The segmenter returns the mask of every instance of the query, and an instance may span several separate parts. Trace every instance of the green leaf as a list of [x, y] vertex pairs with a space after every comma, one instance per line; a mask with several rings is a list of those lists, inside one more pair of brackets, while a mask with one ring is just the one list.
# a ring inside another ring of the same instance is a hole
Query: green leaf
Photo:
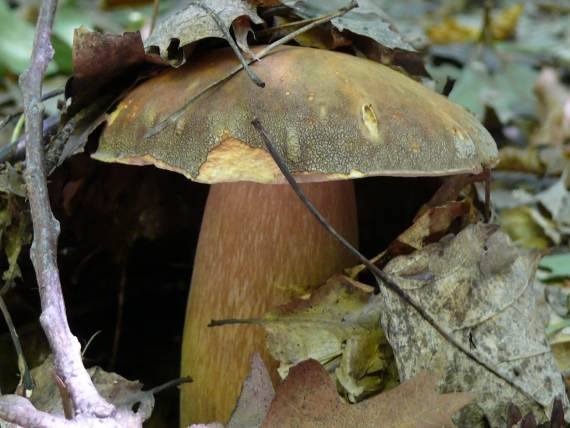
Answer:
[[560, 254], [547, 256], [542, 259], [539, 265], [539, 268], [550, 271], [550, 274], [541, 280], [546, 281], [559, 280], [566, 279], [570, 279], [570, 253], [566, 254]]
[[[33, 41], [35, 33], [35, 27], [16, 14], [4, 1], [0, 1], [0, 41], [0, 68], [5, 67], [16, 74], [20, 74], [24, 72], [28, 66], [30, 61], [33, 45]], [[48, 67], [48, 73], [52, 73], [56, 72], [58, 68], [55, 63], [51, 63]]]

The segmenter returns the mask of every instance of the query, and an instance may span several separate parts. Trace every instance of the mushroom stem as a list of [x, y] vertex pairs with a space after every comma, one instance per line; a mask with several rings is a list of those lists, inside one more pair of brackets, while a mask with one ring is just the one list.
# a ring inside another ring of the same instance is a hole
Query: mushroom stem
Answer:
[[[182, 357], [182, 376], [191, 375], [195, 381], [182, 386], [181, 407], [181, 426], [185, 427], [192, 423], [216, 421], [226, 423], [239, 395], [253, 352], [260, 352], [275, 385], [279, 378], [276, 369], [278, 364], [265, 349], [265, 332], [260, 325], [231, 325], [213, 328], [206, 328], [212, 319], [258, 317], [275, 306], [290, 300], [287, 292], [274, 286], [276, 282], [285, 285], [316, 285], [355, 262], [352, 258], [316, 220], [302, 204], [289, 185], [268, 185], [245, 182], [212, 185], [207, 203], [197, 250], [185, 324]], [[358, 236], [354, 190], [351, 181], [330, 182], [302, 184], [303, 190], [330, 223], [353, 245], [357, 244]]]

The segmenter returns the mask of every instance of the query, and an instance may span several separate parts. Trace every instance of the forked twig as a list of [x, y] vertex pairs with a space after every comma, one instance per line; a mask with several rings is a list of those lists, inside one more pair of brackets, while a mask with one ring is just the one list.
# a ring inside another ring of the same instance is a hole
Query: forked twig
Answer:
[[375, 291], [378, 292], [379, 283], [382, 283], [417, 311], [419, 315], [423, 318], [450, 343], [466, 355], [469, 359], [482, 366], [506, 382], [512, 387], [543, 407], [547, 407], [550, 403], [544, 403], [532, 394], [528, 392], [514, 380], [499, 372], [499, 370], [492, 364], [483, 360], [449, 334], [445, 329], [410, 296], [396, 283], [392, 276], [381, 270], [367, 259], [337, 232], [318, 211], [315, 206], [311, 203], [290, 172], [284, 162], [277, 150], [269, 134], [259, 119], [255, 118], [252, 123], [263, 139], [269, 152], [279, 168], [297, 195], [308, 209], [323, 226], [328, 231], [355, 257], [363, 263], [374, 275], [378, 283]]
[[[30, 253], [37, 277], [42, 306], [40, 321], [47, 337], [54, 355], [54, 368], [67, 387], [76, 410], [82, 414], [82, 421], [87, 422], [87, 418], [105, 418], [113, 423], [116, 409], [99, 395], [82, 363], [79, 342], [71, 333], [68, 325], [57, 265], [57, 242], [59, 231], [59, 225], [51, 210], [47, 186], [44, 149], [42, 145], [44, 108], [41, 101], [41, 90], [44, 77], [49, 63], [53, 57], [54, 51], [50, 41], [51, 31], [57, 7], [57, 0], [43, 0], [40, 7], [30, 65], [20, 77], [20, 86], [23, 94], [26, 132], [26, 151], [27, 167], [24, 174], [33, 222], [34, 236]], [[0, 397], [0, 418], [22, 426], [34, 426], [42, 428], [70, 426], [70, 422], [22, 405], [12, 403]], [[93, 426], [84, 422], [82, 426]]]
[[206, 5], [199, 1], [198, 0], [195, 4], [200, 7], [212, 18], [224, 35], [224, 37], [228, 42], [239, 60], [242, 66], [245, 70], [252, 81], [259, 87], [264, 88], [265, 84], [249, 67], [250, 62], [246, 62], [237, 45], [226, 27], [217, 14], [210, 8]]
[[[187, 102], [178, 110], [162, 122], [157, 125], [147, 132], [143, 137], [145, 139], [150, 137], [165, 129], [176, 121], [188, 111], [192, 106], [198, 100], [211, 89], [243, 69], [243, 65], [240, 64], [229, 72], [226, 76], [210, 84], [199, 93]], [[288, 42], [298, 36], [298, 35], [344, 14], [358, 6], [357, 2], [353, 0], [350, 4], [334, 12], [324, 15], [315, 21], [289, 34], [261, 50], [256, 56], [257, 59], [261, 59], [276, 48]], [[256, 59], [252, 58], [245, 61], [249, 65]]]

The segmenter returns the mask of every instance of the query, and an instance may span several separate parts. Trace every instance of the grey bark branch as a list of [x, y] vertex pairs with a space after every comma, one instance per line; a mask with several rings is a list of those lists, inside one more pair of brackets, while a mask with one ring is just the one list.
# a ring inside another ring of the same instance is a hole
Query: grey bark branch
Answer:
[[[49, 63], [53, 57], [54, 52], [50, 42], [51, 30], [57, 6], [57, 0], [44, 0], [41, 5], [30, 66], [20, 77], [20, 85], [23, 93], [26, 129], [26, 149], [27, 167], [24, 174], [29, 198], [34, 230], [34, 238], [31, 250], [31, 256], [37, 276], [42, 306], [42, 313], [40, 320], [54, 354], [54, 368], [68, 388], [77, 414], [89, 417], [106, 418], [115, 414], [116, 410], [114, 406], [106, 402], [98, 393], [82, 363], [80, 345], [69, 329], [57, 265], [57, 240], [59, 233], [59, 224], [51, 212], [47, 187], [44, 150], [41, 143], [43, 135], [43, 115], [44, 109], [41, 99], [42, 83]], [[40, 422], [36, 419], [40, 413], [32, 409], [0, 401], [0, 417], [27, 426], [64, 426], [70, 422], [51, 416], [57, 425]]]

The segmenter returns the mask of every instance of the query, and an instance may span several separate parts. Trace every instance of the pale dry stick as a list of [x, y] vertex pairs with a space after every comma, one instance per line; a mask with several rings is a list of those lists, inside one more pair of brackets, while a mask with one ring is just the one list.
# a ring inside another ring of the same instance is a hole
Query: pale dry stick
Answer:
[[[154, 135], [171, 125], [187, 112], [190, 107], [211, 89], [243, 69], [243, 66], [240, 64], [233, 69], [223, 78], [209, 85], [178, 110], [162, 122], [157, 125], [147, 132], [143, 137], [145, 139]], [[284, 44], [298, 36], [298, 35], [344, 14], [358, 6], [357, 2], [353, 0], [350, 4], [336, 11], [323, 16], [310, 24], [298, 30], [293, 32], [270, 45], [266, 47], [256, 55], [257, 59], [261, 59], [277, 47]], [[246, 61], [249, 66], [255, 59], [251, 58]]]
[[[59, 232], [59, 224], [51, 212], [45, 173], [45, 154], [41, 143], [43, 136], [43, 115], [44, 109], [41, 99], [42, 83], [49, 63], [53, 57], [54, 51], [50, 42], [51, 31], [57, 6], [57, 0], [45, 0], [41, 3], [30, 66], [20, 77], [20, 85], [23, 93], [26, 130], [26, 153], [27, 167], [24, 174], [30, 205], [34, 231], [34, 237], [30, 253], [37, 277], [42, 305], [40, 320], [54, 354], [54, 368], [69, 390], [76, 412], [80, 414], [104, 418], [112, 416], [116, 409], [99, 395], [82, 363], [80, 345], [76, 337], [69, 331], [57, 265], [57, 240]], [[0, 417], [4, 418], [9, 416], [3, 412], [6, 406], [0, 406]]]
[[153, 32], [155, 28], [157, 18], [160, 4], [161, 0], [154, 0], [153, 9], [150, 26], [149, 35], [150, 36]]
[[285, 164], [281, 156], [277, 150], [269, 134], [259, 119], [255, 118], [252, 123], [263, 139], [269, 152], [279, 168], [297, 195], [313, 215], [323, 226], [328, 231], [355, 257], [373, 273], [377, 281], [376, 293], [382, 283], [387, 288], [398, 295], [402, 299], [416, 310], [420, 316], [426, 320], [430, 325], [444, 337], [444, 339], [464, 353], [469, 359], [482, 366], [503, 380], [512, 387], [545, 408], [551, 403], [545, 403], [531, 393], [525, 390], [522, 385], [502, 373], [492, 364], [482, 359], [460, 342], [450, 335], [444, 328], [395, 282], [394, 278], [377, 267], [359, 252], [334, 229], [318, 211], [310, 201], [297, 183]]

